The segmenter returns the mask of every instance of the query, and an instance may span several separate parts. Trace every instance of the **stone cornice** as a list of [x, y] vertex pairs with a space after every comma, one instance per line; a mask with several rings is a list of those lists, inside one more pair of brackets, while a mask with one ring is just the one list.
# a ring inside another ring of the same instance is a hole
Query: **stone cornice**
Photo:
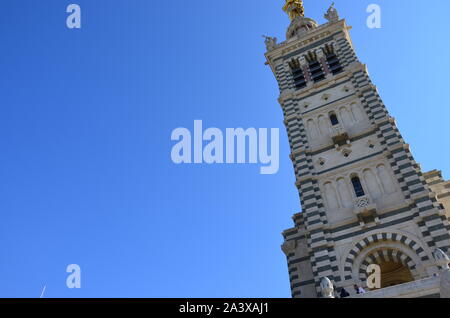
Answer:
[[308, 46], [309, 45], [322, 39], [331, 36], [340, 31], [343, 31], [346, 37], [346, 38], [350, 39], [347, 31], [351, 28], [346, 25], [345, 18], [337, 22], [324, 24], [295, 40], [291, 41], [286, 41], [281, 43], [274, 49], [270, 51], [265, 53], [267, 60], [268, 64], [273, 65], [273, 61], [284, 56], [285, 55]]
[[[356, 229], [360, 228], [360, 226], [356, 224], [357, 220], [353, 217], [350, 217], [343, 219], [330, 223], [321, 226], [325, 231], [333, 233], [338, 229], [346, 226], [355, 225], [349, 228]], [[377, 212], [381, 215], [385, 215], [397, 211], [404, 209], [412, 209], [413, 204], [412, 200], [409, 200], [380, 210]], [[310, 232], [312, 229], [307, 229], [303, 226], [297, 226], [285, 231], [286, 232], [293, 231], [291, 230], [295, 229], [299, 232], [296, 234], [301, 234], [303, 235]], [[302, 214], [305, 215], [304, 212], [299, 212], [293, 216], [294, 219], [296, 215]], [[403, 212], [406, 213], [411, 213], [409, 212]]]

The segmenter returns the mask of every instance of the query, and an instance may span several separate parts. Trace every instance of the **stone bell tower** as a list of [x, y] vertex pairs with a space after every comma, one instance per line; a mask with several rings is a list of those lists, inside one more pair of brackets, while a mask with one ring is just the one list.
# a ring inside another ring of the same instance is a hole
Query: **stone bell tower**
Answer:
[[367, 266], [377, 264], [381, 270], [381, 291], [390, 292], [392, 297], [439, 297], [439, 283], [433, 280], [441, 271], [432, 254], [438, 249], [448, 253], [450, 246], [449, 224], [450, 208], [450, 183], [443, 180], [438, 170], [423, 174], [397, 128], [395, 121], [389, 114], [368, 74], [366, 66], [359, 61], [355, 53], [345, 20], [340, 18], [336, 9], [332, 6], [325, 15], [328, 22], [320, 25], [314, 20], [304, 16], [303, 2], [299, 0], [287, 0], [284, 8], [291, 20], [284, 42], [278, 43], [276, 38], [266, 37], [266, 57], [279, 85], [280, 93], [279, 98], [289, 139], [296, 182], [303, 212], [293, 215], [294, 227], [283, 232], [285, 241], [282, 248], [287, 257], [292, 297], [322, 297], [321, 281], [326, 277], [337, 290], [343, 287], [354, 296], [354, 283], [367, 289]]

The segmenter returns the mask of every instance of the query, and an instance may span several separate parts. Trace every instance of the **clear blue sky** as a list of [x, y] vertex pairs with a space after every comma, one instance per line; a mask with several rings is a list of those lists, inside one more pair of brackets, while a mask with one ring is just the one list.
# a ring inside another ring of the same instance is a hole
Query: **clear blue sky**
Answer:
[[[300, 210], [281, 109], [277, 102], [278, 87], [269, 67], [265, 67], [263, 33], [283, 39], [289, 20], [281, 10], [282, 0], [170, 1], [126, 0], [2, 0], [0, 8], [0, 110], [0, 297], [39, 297], [43, 286], [47, 286], [45, 297], [290, 297], [286, 261], [280, 249], [283, 230], [292, 226], [291, 215]], [[358, 57], [366, 63], [383, 99], [424, 170], [441, 169], [446, 177], [450, 178], [450, 111], [448, 75], [450, 71], [448, 14], [450, 2], [446, 0], [424, 2], [400, 0], [392, 1], [339, 0], [335, 6], [353, 27], [352, 34]], [[174, 165], [170, 158], [172, 129], [182, 126], [192, 129], [194, 119], [202, 119], [205, 127], [279, 127], [281, 132], [280, 169], [276, 175], [259, 175], [259, 165]], [[82, 7], [82, 30], [68, 30], [65, 25], [65, 7], [75, 2]], [[366, 6], [377, 2], [382, 8], [382, 30], [371, 30], [366, 27]], [[79, 264], [82, 270], [82, 289], [66, 289], [66, 265]], [[331, 1], [305, 0], [306, 14], [320, 22]]]

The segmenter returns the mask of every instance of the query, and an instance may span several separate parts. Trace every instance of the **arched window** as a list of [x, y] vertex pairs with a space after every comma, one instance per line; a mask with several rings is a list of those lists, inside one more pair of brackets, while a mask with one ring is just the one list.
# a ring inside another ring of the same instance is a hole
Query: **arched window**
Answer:
[[337, 114], [331, 113], [330, 116], [330, 120], [332, 125], [334, 126], [339, 124], [339, 121], [336, 115]]
[[356, 176], [351, 179], [354, 189], [355, 193], [357, 197], [361, 197], [365, 195], [365, 193], [360, 180], [359, 177]]

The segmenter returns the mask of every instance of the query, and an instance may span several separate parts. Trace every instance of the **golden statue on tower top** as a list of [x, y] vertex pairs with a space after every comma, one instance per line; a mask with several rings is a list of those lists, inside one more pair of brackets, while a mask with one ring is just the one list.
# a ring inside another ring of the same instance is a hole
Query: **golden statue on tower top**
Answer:
[[286, 4], [284, 5], [283, 9], [289, 16], [291, 20], [293, 20], [298, 17], [304, 17], [304, 12], [303, 1], [301, 0], [286, 0]]

